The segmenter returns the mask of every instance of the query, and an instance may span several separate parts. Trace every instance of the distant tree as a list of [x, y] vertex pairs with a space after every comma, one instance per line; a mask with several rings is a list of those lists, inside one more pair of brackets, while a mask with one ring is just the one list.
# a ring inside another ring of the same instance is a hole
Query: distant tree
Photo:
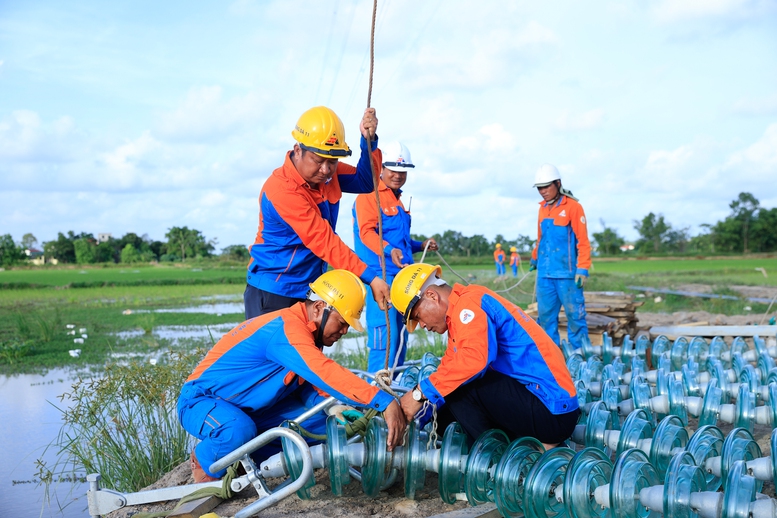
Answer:
[[25, 250], [34, 248], [38, 245], [38, 241], [36, 237], [31, 233], [27, 233], [22, 236], [21, 245]]
[[713, 253], [715, 252], [715, 244], [713, 239], [713, 235], [711, 231], [712, 225], [708, 224], [701, 224], [702, 232], [690, 238], [688, 245], [689, 250], [702, 254]]
[[641, 237], [637, 242], [637, 248], [645, 252], [652, 248], [652, 252], [657, 253], [661, 251], [663, 243], [667, 233], [671, 230], [671, 226], [664, 219], [662, 214], [656, 215], [651, 212], [640, 221], [634, 220], [634, 227]]
[[173, 227], [169, 229], [165, 236], [168, 240], [167, 247], [167, 252], [170, 254], [174, 252], [177, 254], [180, 250], [181, 256], [181, 260], [184, 262], [187, 256], [191, 257], [200, 256], [204, 257], [210, 255], [214, 248], [214, 240], [207, 241], [200, 231], [195, 229], [190, 229], [185, 226], [183, 227]]
[[117, 254], [116, 247], [117, 240], [111, 238], [107, 241], [105, 241], [98, 244], [95, 249], [95, 258], [94, 262], [99, 263], [106, 263], [117, 262], [118, 258], [120, 258], [120, 250]]
[[15, 243], [11, 235], [9, 233], [4, 235], [0, 236], [0, 266], [6, 267], [21, 263], [27, 258], [23, 248]]
[[744, 253], [749, 253], [749, 241], [751, 226], [756, 214], [760, 209], [758, 200], [750, 193], [743, 192], [739, 194], [738, 198], [732, 201], [729, 206], [732, 211], [732, 217], [742, 223], [741, 224], [742, 249]]
[[73, 241], [82, 236], [76, 236], [72, 231], [68, 231], [67, 236], [59, 232], [56, 240], [50, 241], [44, 243], [44, 253], [49, 259], [53, 258], [63, 263], [75, 263], [76, 261], [75, 250]]
[[221, 257], [230, 260], [241, 261], [249, 259], [250, 255], [247, 247], [243, 245], [231, 245], [224, 248], [221, 253]]
[[130, 264], [131, 263], [141, 262], [141, 255], [134, 246], [130, 242], [122, 249], [121, 256], [121, 262]]
[[753, 250], [760, 252], [772, 252], [777, 251], [777, 207], [770, 209], [761, 209], [758, 213], [757, 217], [753, 223], [751, 233], [752, 239], [751, 241]]
[[678, 229], [674, 229], [670, 227], [664, 238], [664, 249], [671, 252], [684, 253], [688, 249], [690, 238], [689, 227]]
[[519, 235], [515, 242], [515, 245], [519, 252], [524, 253], [528, 253], [532, 251], [535, 241], [528, 236], [519, 234]]
[[625, 242], [624, 238], [618, 235], [617, 231], [605, 225], [604, 219], [600, 221], [604, 231], [597, 233], [593, 233], [593, 237], [597, 245], [599, 252], [606, 255], [614, 255], [620, 253], [620, 248]]
[[97, 250], [96, 243], [91, 240], [84, 238], [73, 240], [73, 242], [75, 255], [77, 264], [90, 264], [96, 262]]

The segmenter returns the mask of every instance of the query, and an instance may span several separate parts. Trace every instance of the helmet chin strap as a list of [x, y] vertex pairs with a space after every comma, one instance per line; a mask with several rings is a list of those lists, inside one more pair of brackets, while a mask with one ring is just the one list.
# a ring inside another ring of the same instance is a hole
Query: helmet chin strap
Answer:
[[323, 339], [324, 331], [327, 322], [331, 312], [331, 306], [327, 305], [322, 314], [321, 321], [319, 325], [317, 334], [315, 340], [316, 345], [320, 348], [324, 347]]

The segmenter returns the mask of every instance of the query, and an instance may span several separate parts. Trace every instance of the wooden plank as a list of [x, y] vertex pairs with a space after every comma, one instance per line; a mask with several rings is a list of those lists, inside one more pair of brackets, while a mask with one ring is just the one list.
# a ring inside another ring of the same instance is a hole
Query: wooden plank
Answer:
[[212, 495], [187, 502], [183, 504], [177, 509], [167, 516], [169, 518], [199, 518], [200, 516], [209, 512], [221, 503], [222, 499]]
[[501, 513], [496, 508], [495, 504], [491, 503], [487, 503], [476, 506], [434, 515], [429, 518], [501, 518]]
[[741, 336], [746, 337], [759, 336], [763, 338], [770, 337], [777, 338], [777, 326], [763, 325], [758, 326], [754, 325], [721, 325], [717, 326], [700, 326], [690, 328], [686, 326], [657, 326], [651, 327], [649, 331], [651, 336], [666, 335], [669, 339], [674, 339], [680, 336], [699, 336], [706, 337], [723, 336], [732, 337]]
[[678, 326], [685, 327], [710, 326], [708, 321], [701, 321], [699, 322], [692, 322], [680, 324], [677, 324]]

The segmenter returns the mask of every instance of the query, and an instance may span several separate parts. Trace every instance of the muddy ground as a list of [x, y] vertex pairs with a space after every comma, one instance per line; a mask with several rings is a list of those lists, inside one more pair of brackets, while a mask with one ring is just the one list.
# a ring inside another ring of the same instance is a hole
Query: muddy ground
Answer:
[[[331, 493], [328, 472], [324, 470], [316, 470], [316, 485], [310, 490], [311, 500], [302, 500], [295, 495], [260, 513], [261, 517], [303, 516], [309, 518], [340, 517], [366, 517], [375, 516], [415, 518], [428, 517], [468, 508], [466, 501], [451, 505], [443, 503], [437, 490], [437, 476], [433, 472], [427, 475], [425, 487], [418, 493], [416, 501], [405, 499], [401, 474], [393, 486], [373, 499], [364, 495], [359, 482], [353, 481], [344, 488], [345, 496], [337, 498]], [[672, 325], [696, 322], [707, 322], [711, 325], [744, 325], [758, 323], [762, 315], [740, 315], [734, 316], [718, 315], [705, 312], [645, 313], [637, 312], [640, 330], [657, 325]], [[230, 500], [223, 502], [213, 510], [220, 518], [230, 517], [257, 499], [252, 487]], [[188, 462], [183, 463], [147, 489], [187, 484], [193, 483]], [[173, 509], [175, 502], [166, 502], [161, 504], [128, 508], [109, 514], [108, 518], [128, 518], [140, 511], [160, 511]], [[771, 428], [763, 426], [755, 426], [754, 434], [764, 455], [770, 454], [769, 440]], [[744, 294], [748, 296], [771, 297], [777, 295], [777, 288], [761, 287]], [[776, 489], [772, 483], [766, 483], [763, 492], [774, 498]], [[693, 291], [701, 291], [706, 288], [702, 285], [690, 285], [678, 288]], [[732, 426], [721, 423], [721, 430], [726, 434], [731, 430]], [[692, 418], [688, 430], [691, 435], [696, 428], [696, 423]], [[282, 481], [272, 478], [268, 483], [271, 488], [276, 486]]]

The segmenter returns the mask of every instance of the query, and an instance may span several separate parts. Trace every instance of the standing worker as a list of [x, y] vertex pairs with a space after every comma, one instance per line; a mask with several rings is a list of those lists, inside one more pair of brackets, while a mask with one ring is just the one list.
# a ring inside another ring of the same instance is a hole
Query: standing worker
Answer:
[[[361, 194], [357, 196], [352, 210], [353, 216], [354, 247], [357, 254], [372, 270], [381, 271], [380, 255], [385, 257], [386, 279], [389, 284], [402, 267], [413, 263], [412, 253], [424, 250], [428, 243], [428, 249], [434, 251], [438, 249], [436, 241], [430, 238], [422, 242], [410, 238], [411, 217], [401, 201], [402, 189], [407, 180], [407, 174], [414, 166], [408, 147], [399, 142], [390, 142], [382, 151], [383, 159], [379, 189], [383, 238], [381, 243], [378, 231], [378, 211], [374, 194]], [[385, 367], [387, 340], [386, 315], [374, 301], [367, 298], [367, 325], [369, 356], [368, 371], [375, 372]], [[402, 315], [392, 308], [389, 312], [391, 345], [389, 355], [389, 367], [403, 365], [407, 346], [408, 334], [402, 323]], [[397, 358], [397, 353], [400, 343], [404, 344]]]
[[575, 387], [561, 351], [539, 325], [515, 305], [487, 288], [472, 284], [465, 286], [456, 283], [451, 287], [440, 278], [441, 267], [420, 263], [405, 268], [397, 274], [391, 288], [392, 301], [411, 331], [419, 324], [424, 330], [448, 334], [447, 348], [438, 369], [401, 398], [400, 403], [407, 419], [414, 419], [426, 399], [437, 408], [438, 426], [442, 429], [454, 420], [458, 421], [472, 442], [491, 427], [503, 430], [511, 440], [525, 436], [535, 437], [548, 448], [556, 446], [572, 434], [580, 414]]
[[505, 275], [505, 267], [504, 263], [505, 259], [505, 253], [502, 249], [501, 243], [496, 243], [495, 247], [494, 256], [495, 263], [496, 269], [496, 276]]
[[519, 267], [521, 263], [521, 258], [517, 251], [517, 247], [513, 246], [510, 249], [511, 254], [510, 259], [510, 263], [514, 277], [517, 277]]
[[562, 187], [559, 171], [553, 165], [545, 164], [536, 171], [535, 186], [544, 200], [540, 202], [538, 222], [538, 237], [533, 249], [530, 270], [537, 270], [536, 286], [539, 323], [556, 343], [560, 344], [558, 317], [562, 303], [567, 317], [568, 338], [574, 349], [582, 346], [584, 340], [588, 340], [588, 333], [583, 288], [587, 280], [591, 263], [590, 248], [585, 215], [582, 207], [572, 193]]
[[[251, 259], [248, 265], [244, 298], [246, 319], [291, 306], [305, 299], [309, 284], [326, 271], [328, 265], [353, 272], [369, 287], [379, 306], [385, 309], [389, 300], [389, 288], [376, 271], [365, 264], [335, 233], [342, 192], [360, 193], [373, 192], [374, 186], [369, 159], [375, 160], [375, 170], [379, 171], [380, 157], [375, 133], [378, 122], [373, 108], [366, 109], [360, 124], [361, 138], [361, 154], [357, 167], [339, 163], [339, 159], [352, 154], [346, 142], [344, 127], [339, 117], [329, 108], [318, 106], [303, 113], [292, 132], [296, 144], [287, 154], [283, 166], [275, 170], [264, 184], [259, 199], [259, 226], [255, 242], [250, 248]], [[373, 153], [368, 152], [367, 137], [373, 137]]]
[[[382, 411], [389, 429], [387, 441], [389, 449], [402, 442], [405, 424], [404, 415], [393, 396], [371, 385], [323, 354], [322, 348], [333, 344], [348, 331], [350, 325], [361, 332], [360, 316], [364, 306], [366, 291], [360, 280], [352, 273], [344, 270], [333, 270], [323, 274], [311, 284], [307, 299], [290, 307], [249, 320], [236, 327], [214, 345], [183, 385], [177, 406], [178, 417], [183, 427], [201, 441], [191, 453], [191, 469], [196, 483], [211, 481], [222, 477], [225, 471], [212, 473], [207, 469], [212, 463], [251, 440], [261, 433], [299, 415], [324, 399], [323, 390], [346, 403]], [[326, 416], [322, 413], [307, 420], [303, 426], [312, 433], [324, 434]], [[353, 409], [340, 405], [341, 414]]]

